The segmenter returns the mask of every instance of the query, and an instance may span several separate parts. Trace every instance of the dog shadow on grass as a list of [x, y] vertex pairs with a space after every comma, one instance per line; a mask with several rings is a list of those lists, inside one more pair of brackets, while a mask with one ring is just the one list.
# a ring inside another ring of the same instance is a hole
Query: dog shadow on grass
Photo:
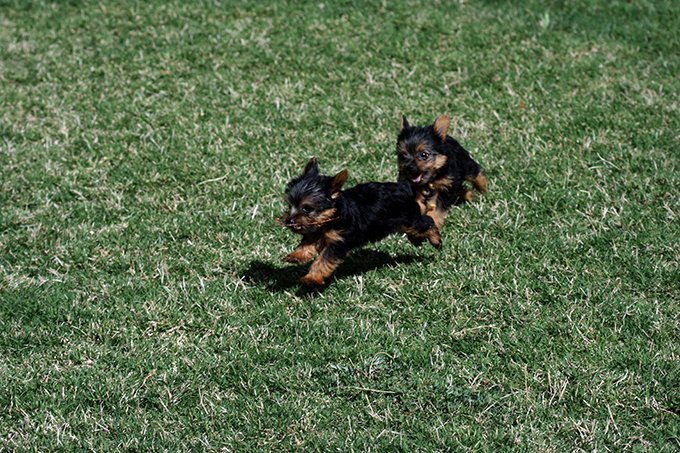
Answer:
[[301, 293], [321, 291], [335, 281], [358, 275], [387, 266], [411, 263], [418, 260], [419, 256], [408, 254], [401, 254], [393, 255], [380, 251], [363, 249], [351, 254], [338, 268], [334, 274], [327, 281], [325, 287], [309, 289], [300, 283], [299, 279], [306, 274], [311, 263], [303, 264], [290, 264], [257, 260], [251, 261], [243, 274], [247, 282], [264, 285], [269, 289], [275, 291], [285, 291], [297, 287]]

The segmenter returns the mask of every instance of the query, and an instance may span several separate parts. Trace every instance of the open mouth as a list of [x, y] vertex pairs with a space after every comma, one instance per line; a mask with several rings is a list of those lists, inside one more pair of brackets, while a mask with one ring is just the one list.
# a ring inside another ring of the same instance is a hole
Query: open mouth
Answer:
[[412, 182], [416, 184], [420, 183], [424, 178], [425, 177], [425, 173], [420, 173], [417, 177], [413, 178], [412, 177]]

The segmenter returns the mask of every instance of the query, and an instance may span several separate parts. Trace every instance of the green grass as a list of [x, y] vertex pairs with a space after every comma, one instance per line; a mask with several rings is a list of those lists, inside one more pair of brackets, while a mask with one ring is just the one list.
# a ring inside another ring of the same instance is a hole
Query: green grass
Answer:
[[[415, 450], [676, 451], [680, 444], [679, 296], [680, 292], [680, 52], [678, 4], [672, 1], [480, 2], [318, 2], [299, 4], [236, 2], [32, 2], [0, 0], [0, 449], [128, 449]], [[296, 245], [293, 235], [275, 226], [286, 182], [314, 154], [327, 173], [350, 169], [350, 183], [396, 179], [395, 143], [401, 112], [420, 125], [445, 112], [453, 115], [452, 132], [484, 167], [490, 180], [489, 194], [452, 212], [443, 231], [444, 249], [415, 248], [398, 236], [356, 252], [321, 294], [304, 293], [295, 282], [306, 267], [284, 265], [279, 259]]]

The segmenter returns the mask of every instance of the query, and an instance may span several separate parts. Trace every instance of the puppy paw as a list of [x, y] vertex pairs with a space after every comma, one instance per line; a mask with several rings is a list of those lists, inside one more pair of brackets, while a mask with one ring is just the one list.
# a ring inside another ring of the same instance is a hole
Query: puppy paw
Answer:
[[293, 252], [292, 252], [282, 258], [282, 261], [289, 263], [301, 263], [300, 257]]
[[324, 284], [324, 280], [320, 276], [312, 274], [308, 274], [303, 277], [300, 280], [301, 283], [307, 286], [316, 287], [322, 286]]
[[442, 240], [440, 235], [438, 232], [429, 235], [428, 239], [430, 243], [435, 249], [440, 250], [442, 247]]
[[313, 255], [304, 254], [294, 251], [282, 258], [283, 261], [289, 263], [305, 263], [310, 261], [313, 259]]

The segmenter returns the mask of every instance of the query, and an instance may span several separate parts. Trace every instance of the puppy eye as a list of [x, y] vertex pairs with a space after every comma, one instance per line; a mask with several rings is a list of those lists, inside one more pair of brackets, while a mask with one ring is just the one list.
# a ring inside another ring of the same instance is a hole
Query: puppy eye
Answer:
[[305, 214], [307, 214], [311, 213], [313, 209], [309, 206], [307, 205], [305, 205], [301, 207], [301, 211]]
[[429, 158], [430, 154], [429, 152], [425, 151], [418, 153], [418, 157], [422, 160], [426, 160]]

